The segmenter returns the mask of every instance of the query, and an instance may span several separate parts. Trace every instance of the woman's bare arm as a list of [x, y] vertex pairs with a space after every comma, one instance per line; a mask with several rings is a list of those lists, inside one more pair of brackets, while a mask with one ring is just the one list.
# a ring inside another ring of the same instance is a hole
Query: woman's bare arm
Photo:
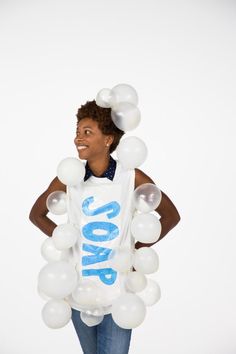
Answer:
[[[159, 205], [155, 211], [160, 215], [160, 219], [161, 225], [162, 227], [160, 236], [158, 240], [154, 243], [144, 243], [138, 242], [135, 244], [135, 248], [137, 249], [141, 247], [148, 247], [153, 245], [157, 242], [161, 240], [169, 231], [177, 225], [180, 220], [180, 216], [174, 204], [164, 192], [162, 192], [162, 197], [161, 201]], [[135, 169], [135, 188], [136, 188], [142, 184], [147, 183], [154, 183], [152, 179], [139, 169]]]
[[57, 225], [50, 219], [47, 216], [47, 215], [49, 211], [47, 208], [46, 203], [47, 198], [52, 192], [57, 191], [62, 191], [66, 192], [66, 185], [64, 185], [56, 176], [50, 184], [46, 191], [43, 192], [38, 198], [34, 204], [30, 212], [29, 217], [30, 221], [44, 233], [49, 236], [52, 236], [53, 231]]

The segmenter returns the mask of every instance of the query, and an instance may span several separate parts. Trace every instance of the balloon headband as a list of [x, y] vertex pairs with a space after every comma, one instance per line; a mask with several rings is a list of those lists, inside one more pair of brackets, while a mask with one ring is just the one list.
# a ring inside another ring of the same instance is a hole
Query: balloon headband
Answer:
[[103, 108], [111, 108], [111, 116], [114, 123], [118, 128], [126, 132], [132, 130], [136, 128], [140, 122], [140, 112], [137, 106], [138, 102], [138, 96], [136, 90], [131, 86], [127, 84], [119, 84], [111, 89], [105, 88], [99, 91], [96, 97], [96, 104]]

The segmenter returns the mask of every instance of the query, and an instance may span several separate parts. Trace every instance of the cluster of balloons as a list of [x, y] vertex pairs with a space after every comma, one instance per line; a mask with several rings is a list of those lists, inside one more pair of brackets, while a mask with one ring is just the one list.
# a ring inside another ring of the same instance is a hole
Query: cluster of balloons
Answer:
[[[71, 308], [69, 299], [76, 303], [81, 310], [81, 318], [84, 323], [89, 326], [97, 325], [102, 321], [108, 305], [105, 292], [95, 282], [89, 279], [80, 279], [79, 270], [71, 261], [71, 254], [72, 248], [80, 238], [80, 230], [68, 220], [67, 223], [59, 225], [54, 229], [52, 236], [44, 241], [41, 248], [41, 254], [47, 263], [41, 270], [38, 277], [38, 292], [43, 299], [47, 301], [42, 310], [42, 317], [45, 324], [51, 328], [60, 328], [66, 325], [71, 319]], [[111, 313], [114, 320], [120, 327], [128, 329], [138, 327], [143, 321], [146, 314], [146, 307], [154, 305], [160, 298], [161, 292], [157, 282], [147, 277], [158, 270], [159, 262], [157, 253], [151, 247], [143, 247], [134, 251], [124, 247], [118, 247], [111, 252], [108, 259], [111, 268], [123, 275], [125, 280], [125, 292], [114, 300], [111, 307]], [[133, 195], [133, 202], [136, 211], [131, 223], [131, 232], [135, 240], [144, 243], [155, 243], [159, 238], [161, 231], [161, 225], [159, 219], [152, 213], [158, 206], [161, 200], [161, 191], [155, 184], [147, 183], [136, 188]], [[97, 96], [96, 101], [101, 107], [112, 107], [112, 119], [119, 128], [126, 131], [135, 128], [140, 120], [140, 114], [137, 107], [138, 99], [136, 91], [130, 86], [125, 84], [120, 84], [111, 89], [102, 89]], [[147, 151], [145, 144], [138, 137], [130, 137], [122, 140], [119, 145], [117, 156], [124, 167], [128, 169], [138, 167], [146, 157]], [[68, 186], [74, 186], [83, 181], [85, 170], [84, 164], [77, 158], [69, 157], [61, 161], [57, 169], [57, 175], [60, 181]], [[46, 203], [48, 209], [52, 214], [61, 215], [67, 213], [68, 199], [67, 193], [60, 191], [55, 191], [48, 196]], [[131, 271], [132, 267], [136, 271]]]
[[[117, 127], [125, 132], [133, 130], [139, 125], [141, 118], [140, 112], [137, 106], [138, 102], [138, 96], [136, 90], [131, 86], [127, 84], [119, 84], [111, 89], [105, 88], [99, 91], [96, 97], [96, 104], [101, 107], [107, 108], [111, 108], [111, 116], [114, 123]], [[133, 169], [141, 165], [147, 159], [147, 148], [145, 143], [139, 138], [135, 136], [130, 136], [121, 140], [116, 150], [118, 159], [125, 169]]]

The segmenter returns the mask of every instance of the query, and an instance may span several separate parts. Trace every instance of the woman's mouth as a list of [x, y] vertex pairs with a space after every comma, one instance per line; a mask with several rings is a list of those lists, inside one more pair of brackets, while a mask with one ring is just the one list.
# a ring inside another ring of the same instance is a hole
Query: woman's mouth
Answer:
[[85, 145], [78, 145], [77, 148], [78, 151], [84, 150], [85, 149], [89, 147]]

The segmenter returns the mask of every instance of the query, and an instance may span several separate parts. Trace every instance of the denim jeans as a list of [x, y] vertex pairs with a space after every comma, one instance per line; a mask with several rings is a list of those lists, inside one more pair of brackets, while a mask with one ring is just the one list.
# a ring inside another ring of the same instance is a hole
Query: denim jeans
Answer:
[[99, 324], [95, 326], [90, 327], [83, 323], [80, 317], [80, 312], [72, 308], [72, 321], [79, 339], [82, 349], [84, 354], [127, 354], [129, 350], [130, 341], [131, 337], [131, 329], [124, 329], [119, 327], [113, 320], [111, 314], [105, 315], [103, 321]]

